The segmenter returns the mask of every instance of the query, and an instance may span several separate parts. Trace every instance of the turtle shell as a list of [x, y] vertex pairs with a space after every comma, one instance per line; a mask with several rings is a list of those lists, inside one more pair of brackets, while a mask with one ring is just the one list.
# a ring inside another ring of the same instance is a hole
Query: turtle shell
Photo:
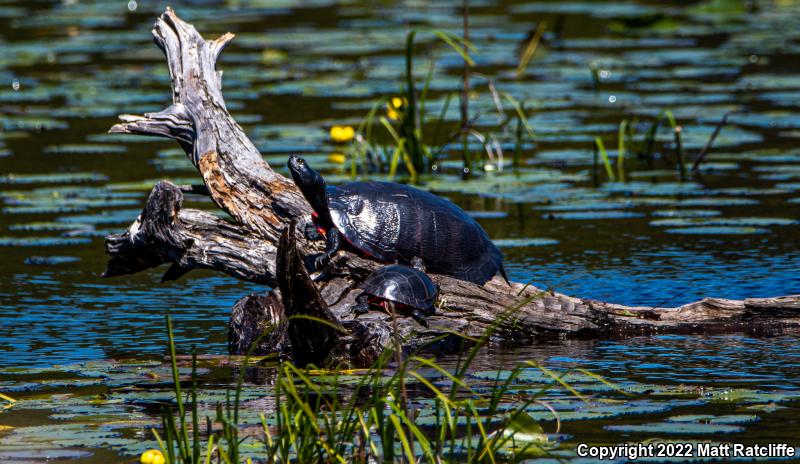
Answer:
[[434, 194], [401, 184], [385, 182], [352, 182], [340, 186], [328, 187], [327, 192], [329, 209], [333, 223], [348, 242], [362, 252], [382, 262], [410, 264], [415, 256], [424, 262], [427, 271], [451, 276], [478, 284], [482, 284], [494, 277], [501, 268], [503, 256], [480, 225], [460, 208], [451, 202]]
[[370, 295], [404, 305], [430, 313], [434, 310], [434, 305], [438, 295], [438, 288], [427, 274], [414, 268], [396, 264], [379, 268], [369, 275], [358, 287]]

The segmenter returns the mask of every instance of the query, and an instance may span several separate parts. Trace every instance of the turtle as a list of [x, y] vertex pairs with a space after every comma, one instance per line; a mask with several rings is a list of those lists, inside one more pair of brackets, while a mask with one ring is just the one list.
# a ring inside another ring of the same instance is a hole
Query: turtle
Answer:
[[412, 267], [399, 264], [387, 265], [372, 272], [358, 287], [364, 291], [356, 299], [356, 305], [351, 308], [351, 312], [357, 317], [368, 312], [372, 308], [378, 308], [386, 312], [396, 312], [402, 315], [409, 316], [427, 329], [428, 325], [426, 317], [435, 314], [435, 304], [438, 298], [439, 288], [424, 271], [420, 266], [421, 261], [417, 259]]
[[429, 192], [398, 183], [373, 181], [351, 182], [336, 186], [327, 186], [322, 176], [302, 159], [292, 154], [287, 163], [293, 179], [312, 208], [312, 221], [306, 225], [305, 234], [309, 240], [326, 240], [326, 251], [315, 259], [316, 269], [324, 269], [343, 244], [363, 255], [384, 263], [411, 264], [414, 258], [419, 258], [430, 273], [447, 275], [481, 285], [499, 273], [508, 281], [503, 265], [503, 255], [476, 221], [452, 202]]

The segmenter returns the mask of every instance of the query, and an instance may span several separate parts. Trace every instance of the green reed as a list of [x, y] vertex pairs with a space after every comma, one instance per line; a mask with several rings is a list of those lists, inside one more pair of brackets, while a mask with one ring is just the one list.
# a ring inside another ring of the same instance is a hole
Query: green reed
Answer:
[[[687, 167], [689, 162], [683, 146], [683, 128], [678, 122], [670, 110], [663, 110], [651, 122], [645, 131], [646, 122], [640, 123], [639, 118], [624, 119], [619, 123], [617, 137], [617, 157], [615, 162], [616, 172], [613, 167], [601, 137], [595, 137], [593, 149], [593, 170], [594, 184], [598, 185], [597, 173], [598, 163], [598, 154], [602, 161], [609, 181], [625, 181], [626, 177], [635, 166], [631, 160], [645, 161], [649, 169], [654, 169], [657, 158], [670, 165], [677, 171], [680, 180], [686, 180], [689, 171]], [[729, 114], [725, 114], [721, 119], [705, 144], [692, 161], [691, 171], [696, 172], [710, 150], [717, 136], [727, 122]], [[660, 142], [657, 147], [659, 128], [665, 119], [669, 125], [671, 140]], [[671, 148], [672, 156], [668, 156]]]
[[[501, 169], [502, 152], [498, 139], [514, 141], [513, 167], [519, 166], [524, 139], [535, 137], [524, 104], [508, 94], [497, 92], [491, 79], [485, 76], [468, 74], [473, 78], [485, 80], [497, 107], [499, 122], [492, 127], [480, 130], [475, 126], [479, 115], [464, 114], [464, 98], [470, 98], [462, 93], [462, 120], [456, 124], [447, 122], [447, 114], [453, 98], [459, 91], [448, 92], [441, 95], [445, 101], [437, 115], [431, 115], [428, 110], [431, 98], [430, 85], [434, 72], [435, 58], [431, 59], [423, 80], [415, 77], [416, 39], [422, 32], [431, 34], [461, 56], [467, 70], [475, 64], [470, 54], [476, 50], [469, 41], [447, 32], [435, 30], [423, 31], [412, 30], [407, 34], [405, 44], [405, 72], [398, 96], [382, 98], [375, 103], [356, 129], [356, 138], [349, 153], [350, 163], [350, 176], [355, 177], [360, 172], [376, 171], [387, 174], [391, 179], [403, 172], [415, 183], [420, 175], [436, 172], [441, 156], [459, 140], [464, 173], [471, 173], [476, 166], [484, 168], [490, 163]], [[537, 40], [531, 43], [518, 68], [524, 70], [535, 51]], [[478, 139], [483, 149], [480, 153], [470, 153], [469, 138]], [[510, 107], [510, 114], [506, 114], [502, 100]]]
[[[519, 363], [501, 379], [499, 372], [489, 393], [475, 392], [467, 380], [467, 374], [477, 355], [499, 328], [507, 324], [518, 307], [510, 307], [478, 338], [457, 334], [464, 350], [453, 370], [442, 367], [435, 359], [413, 353], [404, 357], [399, 353], [400, 341], [395, 335], [395, 345], [384, 351], [371, 367], [363, 370], [356, 385], [344, 390], [338, 380], [340, 370], [325, 371], [334, 377], [323, 384], [314, 378], [314, 365], [303, 369], [287, 361], [276, 365], [277, 378], [270, 394], [274, 396], [275, 410], [260, 414], [262, 435], [257, 460], [272, 463], [309, 462], [331, 463], [404, 462], [515, 462], [535, 456], [547, 456], [557, 445], [548, 439], [540, 425], [527, 414], [526, 408], [541, 401], [542, 396], [551, 388], [561, 388], [579, 398], [584, 398], [556, 373], [535, 362]], [[190, 401], [185, 401], [178, 369], [171, 321], [168, 316], [167, 325], [176, 407], [162, 411], [162, 435], [153, 430], [168, 463], [195, 464], [251, 462], [241, 448], [239, 412], [244, 375], [251, 353], [246, 356], [233, 390], [229, 390], [225, 404], [217, 404], [214, 430], [209, 426], [201, 442], [198, 418], [196, 355], [193, 350], [189, 393]], [[553, 382], [524, 395], [511, 411], [507, 409], [507, 398], [520, 396], [515, 384], [523, 369], [537, 368]], [[409, 381], [415, 382], [415, 395], [432, 399], [435, 425], [420, 425], [405, 385]], [[449, 385], [435, 384], [426, 377], [425, 371], [435, 373]]]

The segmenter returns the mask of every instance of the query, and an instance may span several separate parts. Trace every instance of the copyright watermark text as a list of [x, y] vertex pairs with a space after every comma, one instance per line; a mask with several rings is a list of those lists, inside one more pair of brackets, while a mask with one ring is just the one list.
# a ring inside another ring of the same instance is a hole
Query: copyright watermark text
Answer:
[[733, 443], [690, 443], [668, 442], [655, 442], [653, 443], [627, 443], [616, 445], [599, 446], [582, 443], [578, 444], [576, 449], [578, 457], [590, 457], [602, 460], [615, 460], [622, 459], [633, 461], [641, 458], [787, 458], [799, 456], [794, 446], [786, 443], [771, 443], [766, 445]]

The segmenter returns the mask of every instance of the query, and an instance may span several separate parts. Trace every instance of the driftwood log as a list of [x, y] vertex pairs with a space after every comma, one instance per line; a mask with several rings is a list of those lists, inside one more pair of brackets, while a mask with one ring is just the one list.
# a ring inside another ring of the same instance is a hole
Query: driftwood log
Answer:
[[[172, 82], [173, 104], [165, 110], [140, 116], [120, 115], [121, 122], [111, 128], [110, 132], [162, 136], [177, 140], [202, 177], [205, 188], [184, 189], [163, 180], [154, 186], [138, 219], [123, 233], [106, 237], [106, 250], [110, 257], [104, 276], [111, 277], [169, 265], [162, 280], [174, 280], [193, 269], [214, 269], [243, 280], [265, 284], [275, 290], [263, 295], [248, 295], [236, 304], [231, 318], [229, 348], [240, 353], [268, 327], [275, 329], [260, 341], [258, 351], [279, 351], [303, 363], [347, 362], [366, 365], [388, 346], [395, 328], [407, 348], [451, 343], [455, 333], [476, 337], [496, 323], [496, 338], [520, 342], [564, 336], [604, 336], [653, 333], [723, 331], [800, 325], [800, 296], [735, 300], [709, 298], [675, 308], [632, 307], [572, 297], [516, 283], [510, 286], [498, 277], [482, 286], [439, 275], [432, 276], [441, 288], [443, 304], [429, 320], [430, 328], [423, 328], [408, 317], [389, 324], [382, 313], [371, 313], [354, 321], [348, 312], [360, 290], [354, 287], [380, 264], [341, 250], [332, 261], [338, 272], [324, 282], [312, 282], [305, 267], [322, 248], [320, 243], [306, 241], [293, 225], [308, 222], [311, 209], [293, 182], [272, 169], [226, 109], [221, 87], [222, 72], [214, 68], [218, 55], [234, 36], [230, 33], [206, 42], [193, 26], [179, 19], [169, 7], [158, 19], [153, 30], [156, 43], [166, 54]], [[181, 208], [185, 190], [208, 193], [217, 206], [234, 218], [232, 222], [203, 211]]]

